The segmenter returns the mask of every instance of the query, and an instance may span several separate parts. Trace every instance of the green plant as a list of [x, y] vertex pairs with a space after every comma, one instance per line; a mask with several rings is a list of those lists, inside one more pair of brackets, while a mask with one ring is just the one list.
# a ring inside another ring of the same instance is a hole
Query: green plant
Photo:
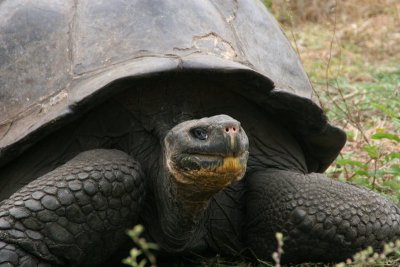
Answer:
[[[383, 151], [380, 145], [380, 141], [384, 140], [388, 140], [392, 142], [394, 146], [400, 144], [400, 138], [397, 134], [379, 130], [370, 136], [371, 141], [367, 144], [364, 145], [362, 149], [366, 152], [368, 156], [365, 163], [359, 160], [355, 160], [341, 156], [336, 163], [344, 166], [349, 166], [353, 168], [354, 175], [369, 177], [374, 177], [378, 176], [383, 177], [386, 175], [391, 175], [396, 179], [400, 178], [400, 167], [397, 162], [400, 157], [400, 152], [396, 151]], [[372, 170], [368, 167], [370, 162], [374, 162]], [[380, 166], [385, 168], [379, 168]]]
[[382, 252], [376, 252], [370, 247], [364, 250], [359, 252], [353, 256], [353, 259], [349, 259], [345, 262], [340, 263], [335, 265], [335, 267], [343, 267], [347, 266], [358, 267], [364, 267], [387, 266], [399, 266], [400, 262], [400, 240], [386, 244], [385, 244]]
[[144, 230], [143, 225], [137, 225], [132, 229], [127, 231], [127, 233], [132, 239], [136, 246], [130, 250], [130, 256], [122, 260], [122, 262], [127, 265], [134, 267], [145, 267], [149, 262], [151, 266], [154, 267], [156, 266], [156, 258], [151, 250], [155, 250], [159, 248], [156, 244], [149, 242], [144, 238], [140, 237]]

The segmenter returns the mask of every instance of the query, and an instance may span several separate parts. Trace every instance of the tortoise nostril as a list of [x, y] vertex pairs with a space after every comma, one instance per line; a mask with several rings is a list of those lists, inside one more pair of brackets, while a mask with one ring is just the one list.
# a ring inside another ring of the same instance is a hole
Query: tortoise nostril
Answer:
[[236, 133], [237, 132], [237, 128], [235, 127], [225, 127], [225, 132], [228, 133]]

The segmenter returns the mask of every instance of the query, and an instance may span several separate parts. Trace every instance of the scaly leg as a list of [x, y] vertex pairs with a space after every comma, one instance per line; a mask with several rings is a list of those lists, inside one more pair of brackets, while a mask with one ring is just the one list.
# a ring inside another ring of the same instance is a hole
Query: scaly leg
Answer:
[[245, 179], [249, 189], [247, 197], [247, 210], [245, 231], [247, 244], [259, 258], [270, 258], [272, 253], [276, 249], [275, 232], [282, 232], [284, 236], [284, 248], [283, 261], [293, 263], [305, 261], [340, 261], [350, 257], [356, 252], [370, 246], [379, 250], [385, 242], [393, 241], [400, 238], [400, 209], [390, 201], [376, 193], [361, 187], [328, 179], [323, 174], [302, 174], [288, 171], [274, 170], [268, 170], [254, 173]]
[[119, 246], [125, 235], [125, 230], [136, 222], [145, 193], [144, 178], [138, 163], [122, 151], [98, 149], [84, 152], [63, 165], [23, 187], [0, 205], [0, 266], [74, 266], [78, 265], [87, 266], [93, 265], [101, 262], [108, 258]]

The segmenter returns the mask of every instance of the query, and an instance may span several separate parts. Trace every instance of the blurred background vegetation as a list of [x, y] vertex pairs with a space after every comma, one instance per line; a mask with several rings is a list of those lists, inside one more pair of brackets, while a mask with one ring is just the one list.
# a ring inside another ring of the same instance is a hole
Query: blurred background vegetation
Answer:
[[340, 156], [327, 171], [330, 177], [363, 185], [387, 195], [399, 203], [400, 199], [400, 38], [400, 0], [394, 0], [272, 0], [264, 0], [265, 4], [278, 20], [297, 51], [312, 82], [318, 100], [332, 123], [344, 129], [348, 137], [348, 141]]

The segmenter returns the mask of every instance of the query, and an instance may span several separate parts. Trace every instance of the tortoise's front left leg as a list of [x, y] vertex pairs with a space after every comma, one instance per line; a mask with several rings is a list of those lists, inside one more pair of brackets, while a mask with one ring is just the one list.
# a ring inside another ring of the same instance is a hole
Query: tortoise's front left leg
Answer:
[[257, 257], [270, 258], [273, 251], [276, 251], [275, 232], [282, 232], [284, 236], [284, 248], [283, 260], [292, 263], [307, 261], [342, 261], [368, 246], [378, 249], [382, 248], [383, 244], [400, 238], [400, 210], [394, 203], [374, 192], [351, 184], [343, 183], [330, 179], [321, 174], [302, 174], [291, 171], [275, 170], [266, 170], [252, 173], [245, 179], [248, 187], [247, 200], [246, 228], [247, 244], [255, 253]]
[[118, 247], [125, 236], [125, 230], [136, 222], [139, 215], [141, 203], [145, 192], [143, 175], [138, 163], [122, 151], [97, 149], [81, 153], [70, 161], [47, 174], [35, 180], [15, 193], [8, 199], [2, 202], [0, 208], [0, 266], [74, 266], [78, 265], [87, 266], [94, 265], [107, 259]]

